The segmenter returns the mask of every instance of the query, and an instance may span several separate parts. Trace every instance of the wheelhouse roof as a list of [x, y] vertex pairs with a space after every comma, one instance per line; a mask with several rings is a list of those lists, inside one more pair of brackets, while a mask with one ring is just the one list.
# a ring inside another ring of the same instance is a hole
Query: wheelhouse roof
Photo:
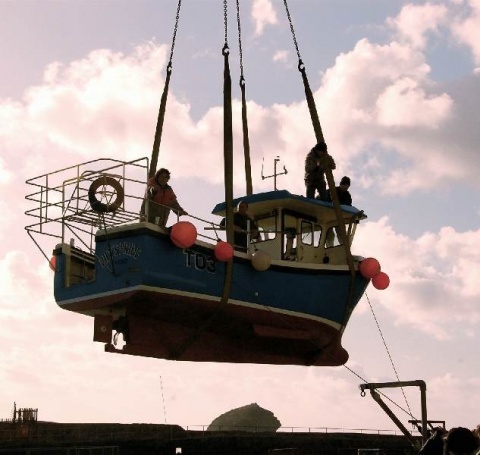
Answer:
[[[286, 209], [299, 215], [305, 215], [306, 219], [316, 218], [318, 222], [330, 223], [336, 221], [336, 216], [333, 203], [298, 195], [292, 194], [286, 190], [279, 190], [254, 194], [237, 198], [233, 200], [233, 206], [236, 207], [240, 201], [248, 202], [250, 215], [255, 218], [277, 209]], [[353, 206], [341, 205], [340, 207], [345, 219], [353, 217], [358, 217], [358, 219], [364, 219], [368, 217], [360, 210]], [[224, 217], [226, 209], [226, 202], [221, 202], [214, 207], [212, 214]]]

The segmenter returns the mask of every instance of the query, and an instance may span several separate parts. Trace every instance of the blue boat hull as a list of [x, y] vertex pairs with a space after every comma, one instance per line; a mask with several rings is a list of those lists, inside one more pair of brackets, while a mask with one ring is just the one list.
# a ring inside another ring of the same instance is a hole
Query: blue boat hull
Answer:
[[200, 242], [187, 249], [177, 248], [171, 241], [167, 233], [154, 232], [144, 228], [97, 238], [93, 278], [65, 287], [67, 256], [57, 250], [57, 271], [55, 275], [55, 299], [62, 308], [95, 316], [97, 326], [109, 329], [115, 314], [121, 314], [129, 328], [123, 332], [127, 342], [122, 350], [106, 341], [106, 351], [181, 360], [317, 365], [340, 365], [346, 362], [348, 355], [341, 345], [341, 337], [349, 317], [369, 282], [358, 273], [353, 281], [348, 270], [338, 267], [300, 265], [284, 261], [273, 263], [267, 271], [258, 271], [253, 268], [249, 256], [236, 253], [233, 264], [233, 278], [227, 304], [221, 302], [227, 264], [215, 259], [213, 246]]

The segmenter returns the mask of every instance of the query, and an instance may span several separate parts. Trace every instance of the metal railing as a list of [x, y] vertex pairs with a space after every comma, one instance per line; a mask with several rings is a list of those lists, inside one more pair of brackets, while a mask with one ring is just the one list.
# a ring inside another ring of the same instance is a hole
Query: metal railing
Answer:
[[[224, 432], [233, 431], [255, 433], [271, 432], [282, 433], [327, 433], [325, 434], [340, 433], [368, 434], [375, 435], [400, 435], [401, 433], [395, 430], [386, 429], [350, 428], [322, 427], [281, 427], [273, 431], [271, 427], [261, 426], [225, 426], [197, 425], [185, 426], [185, 430], [198, 433], [213, 432]], [[413, 430], [411, 434], [418, 434], [418, 430]]]
[[[41, 239], [56, 238], [59, 242], [69, 243], [67, 239], [73, 239], [92, 253], [92, 241], [95, 230], [103, 226], [112, 226], [139, 221], [140, 209], [146, 189], [148, 166], [148, 158], [141, 158], [130, 162], [108, 159], [100, 159], [94, 160], [29, 179], [26, 183], [30, 186], [32, 192], [25, 197], [31, 204], [25, 214], [33, 218], [33, 222], [25, 228], [32, 239], [47, 258]], [[120, 205], [117, 210], [100, 214], [92, 209], [90, 200], [92, 185], [102, 179], [109, 179], [105, 185], [100, 185], [99, 202], [107, 204], [112, 203], [112, 198], [119, 196]], [[108, 182], [113, 182], [117, 188], [111, 186]], [[116, 189], [124, 193], [119, 195]], [[51, 243], [47, 248], [51, 249]]]

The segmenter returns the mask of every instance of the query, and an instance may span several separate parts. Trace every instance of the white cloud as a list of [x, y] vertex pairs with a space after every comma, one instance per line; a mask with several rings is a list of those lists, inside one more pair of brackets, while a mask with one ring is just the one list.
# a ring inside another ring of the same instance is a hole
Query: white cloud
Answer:
[[272, 60], [275, 62], [288, 63], [290, 55], [290, 51], [284, 50], [279, 50], [275, 52], [275, 53]]
[[10, 183], [13, 177], [11, 173], [7, 169], [6, 171], [6, 166], [4, 161], [0, 156], [0, 188], [2, 184]]
[[480, 321], [480, 310], [477, 304], [480, 294], [480, 284], [476, 278], [480, 259], [480, 230], [461, 233], [450, 227], [443, 228], [437, 233], [426, 233], [417, 239], [397, 234], [386, 217], [376, 222], [368, 222], [358, 231], [355, 249], [377, 258], [382, 266], [382, 270], [390, 276], [391, 286], [382, 293], [382, 304], [392, 313], [399, 324], [408, 325], [439, 339], [448, 339], [465, 335], [457, 333], [457, 323], [466, 328], [475, 328]]
[[452, 101], [447, 94], [442, 94], [438, 96], [428, 96], [420, 85], [417, 80], [409, 77], [399, 79], [386, 88], [378, 97], [376, 103], [377, 111], [376, 116], [380, 125], [391, 126], [421, 127], [437, 129], [446, 119], [452, 105]]
[[[404, 44], [375, 45], [364, 39], [358, 42], [354, 49], [337, 57], [334, 65], [326, 71], [321, 86], [315, 92], [322, 126], [338, 163], [354, 163], [356, 158], [374, 166], [392, 185], [381, 185], [385, 192], [392, 188], [406, 194], [420, 187], [433, 186], [448, 179], [463, 179], [466, 173], [476, 173], [474, 127], [470, 128], [469, 134], [458, 133], [453, 122], [458, 122], [464, 129], [468, 121], [474, 122], [474, 117], [466, 112], [456, 117], [463, 105], [446, 92], [439, 90], [429, 78], [430, 69], [422, 53]], [[44, 84], [27, 90], [23, 104], [6, 101], [0, 105], [0, 118], [7, 119], [0, 127], [0, 136], [5, 152], [3, 175], [21, 172], [29, 177], [54, 167], [58, 155], [78, 161], [101, 156], [131, 159], [150, 155], [159, 97], [163, 87], [159, 77], [166, 62], [166, 48], [152, 43], [135, 48], [130, 56], [103, 50], [91, 52], [88, 56], [67, 66], [55, 63], [46, 68]], [[199, 166], [205, 166], [205, 172], [214, 183], [221, 182], [223, 174], [217, 151], [221, 149], [223, 140], [222, 111], [220, 107], [211, 107], [198, 122], [191, 119], [189, 102], [181, 102], [172, 90], [169, 96], [162, 140], [161, 159], [163, 164], [184, 177], [198, 174]], [[292, 177], [293, 190], [302, 193], [302, 162], [288, 157], [304, 155], [314, 141], [306, 101], [263, 108], [250, 100], [248, 108], [253, 167], [260, 167], [262, 156], [268, 160], [273, 151], [288, 150], [285, 162]], [[370, 151], [379, 145], [402, 158], [402, 167], [388, 167], [382, 155], [374, 156]], [[235, 144], [242, 144], [241, 109], [239, 101], [233, 100]], [[201, 148], [202, 163], [191, 160], [189, 151]], [[31, 157], [25, 167], [13, 158], [28, 152]], [[242, 163], [239, 152], [237, 156], [238, 183], [242, 181]], [[255, 176], [258, 189], [269, 185]], [[367, 183], [366, 175], [356, 175], [357, 181]], [[459, 149], [458, 153], [451, 154], [453, 141]], [[277, 54], [278, 59], [284, 59], [286, 54]], [[279, 131], [278, 135], [268, 134], [273, 130]], [[428, 148], [429, 154], [417, 152]], [[371, 169], [367, 163], [364, 168], [367, 173]], [[430, 179], [423, 178], [428, 171]], [[350, 172], [347, 166], [342, 172]]]
[[457, 38], [459, 42], [469, 47], [473, 55], [474, 61], [478, 66], [480, 63], [480, 0], [469, 0], [468, 3], [470, 7], [469, 14], [465, 17], [460, 14], [452, 22], [451, 28], [453, 35]]
[[255, 24], [255, 35], [261, 35], [266, 25], [274, 25], [278, 22], [276, 13], [271, 0], [253, 0], [252, 8], [251, 13], [252, 18]]
[[399, 37], [400, 42], [404, 40], [408, 42], [415, 48], [423, 49], [426, 45], [428, 32], [438, 32], [439, 26], [445, 23], [448, 17], [448, 10], [446, 6], [441, 4], [435, 4], [428, 2], [421, 5], [408, 4], [404, 6], [396, 17], [387, 19], [387, 24], [395, 30]]

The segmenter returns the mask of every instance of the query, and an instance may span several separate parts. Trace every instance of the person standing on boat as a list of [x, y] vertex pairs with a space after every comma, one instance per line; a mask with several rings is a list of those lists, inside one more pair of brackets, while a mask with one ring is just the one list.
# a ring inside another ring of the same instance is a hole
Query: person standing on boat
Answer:
[[325, 178], [325, 171], [328, 169], [335, 169], [336, 167], [334, 160], [328, 153], [328, 149], [325, 142], [319, 142], [314, 146], [306, 156], [305, 165], [305, 176], [306, 194], [307, 198], [315, 198], [315, 192], [318, 191], [319, 199], [326, 201], [328, 200], [327, 188]]
[[[168, 183], [170, 179], [170, 171], [164, 168], [160, 168], [157, 172], [154, 177], [149, 179], [147, 183], [147, 197], [149, 198], [147, 222], [158, 224], [158, 225], [163, 227], [166, 225], [171, 209], [183, 216], [187, 213], [180, 205], [172, 188]], [[144, 211], [144, 207], [142, 207], [142, 214]]]
[[258, 239], [260, 235], [257, 226], [255, 222], [248, 213], [248, 203], [241, 200], [237, 206], [237, 211], [233, 214], [234, 236], [234, 247], [241, 251], [247, 252], [248, 246], [248, 233], [250, 230], [250, 239]]
[[[338, 187], [336, 187], [339, 204], [344, 205], [352, 206], [352, 199], [351, 195], [349, 191], [350, 184], [351, 182], [349, 177], [343, 176]], [[332, 198], [330, 192], [328, 192], [328, 202], [332, 202]]]

